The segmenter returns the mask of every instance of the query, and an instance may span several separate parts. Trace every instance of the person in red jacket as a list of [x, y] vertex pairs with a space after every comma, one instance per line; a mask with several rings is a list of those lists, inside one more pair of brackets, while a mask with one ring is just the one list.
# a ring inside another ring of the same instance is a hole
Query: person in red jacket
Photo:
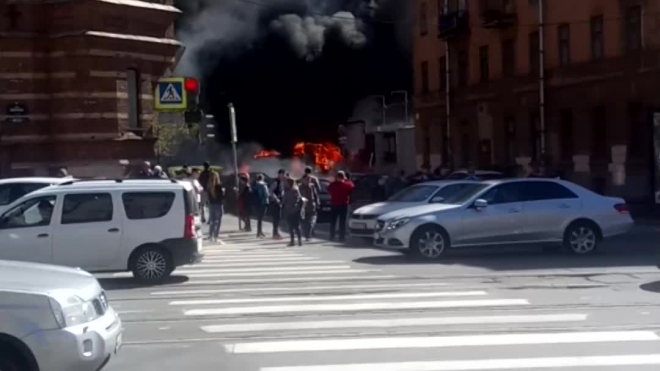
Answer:
[[335, 235], [335, 227], [339, 221], [339, 241], [345, 241], [346, 221], [350, 197], [355, 187], [351, 181], [346, 179], [346, 175], [343, 171], [339, 171], [336, 176], [335, 180], [328, 187], [328, 191], [331, 197], [331, 210], [330, 233], [330, 239], [334, 241]]

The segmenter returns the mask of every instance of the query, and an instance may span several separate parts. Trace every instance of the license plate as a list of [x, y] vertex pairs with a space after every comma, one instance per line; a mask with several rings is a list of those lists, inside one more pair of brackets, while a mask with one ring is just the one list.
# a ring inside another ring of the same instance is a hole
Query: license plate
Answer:
[[352, 227], [356, 229], [365, 229], [367, 228], [366, 223], [359, 223], [355, 222], [357, 223], [353, 223]]
[[123, 341], [122, 333], [120, 333], [117, 337], [116, 341], [115, 350], [115, 354], [119, 351], [122, 345]]

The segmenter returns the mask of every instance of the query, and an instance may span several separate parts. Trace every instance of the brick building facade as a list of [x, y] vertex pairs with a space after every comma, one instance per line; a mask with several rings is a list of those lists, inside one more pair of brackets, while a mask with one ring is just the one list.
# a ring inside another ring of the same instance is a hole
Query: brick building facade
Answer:
[[157, 80], [172, 67], [180, 46], [174, 38], [174, 21], [180, 12], [172, 6], [172, 0], [149, 1], [127, 0], [0, 0], [0, 167], [0, 177], [23, 175], [51, 175], [58, 167], [67, 167], [74, 176], [117, 176], [121, 174], [120, 160], [138, 161], [153, 157], [154, 136], [150, 128], [154, 116], [153, 89]]
[[418, 117], [418, 159], [434, 167], [440, 165], [459, 167], [474, 165], [481, 168], [523, 168], [535, 163], [545, 163], [551, 171], [601, 192], [625, 197], [631, 201], [648, 201], [654, 194], [651, 112], [660, 106], [660, 2], [649, 0], [543, 0], [543, 46], [545, 113], [541, 119], [539, 59], [539, 0], [415, 0], [416, 11], [414, 36], [415, 104]]

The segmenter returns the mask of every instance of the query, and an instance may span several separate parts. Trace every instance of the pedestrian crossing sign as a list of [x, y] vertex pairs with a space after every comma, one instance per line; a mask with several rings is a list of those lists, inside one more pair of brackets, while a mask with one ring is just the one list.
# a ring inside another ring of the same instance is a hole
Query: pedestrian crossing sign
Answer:
[[187, 94], [185, 88], [185, 78], [181, 77], [182, 78], [167, 78], [159, 80], [157, 86], [155, 93], [156, 97], [156, 110], [165, 111], [185, 111], [187, 108]]

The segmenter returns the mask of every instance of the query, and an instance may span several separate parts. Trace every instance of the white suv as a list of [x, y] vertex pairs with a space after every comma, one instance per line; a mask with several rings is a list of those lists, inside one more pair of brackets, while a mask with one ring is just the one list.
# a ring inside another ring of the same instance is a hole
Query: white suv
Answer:
[[104, 367], [120, 348], [122, 341], [122, 325], [121, 320], [109, 304], [103, 291], [96, 279], [88, 273], [78, 269], [31, 263], [4, 261], [0, 260], [0, 371], [97, 371]]
[[135, 277], [147, 281], [157, 281], [169, 276], [177, 266], [199, 262], [202, 256], [202, 236], [194, 190], [189, 183], [172, 180], [157, 180], [70, 181], [33, 192], [14, 202], [0, 218], [0, 259], [48, 263], [82, 268], [89, 271], [102, 272], [132, 271]]

